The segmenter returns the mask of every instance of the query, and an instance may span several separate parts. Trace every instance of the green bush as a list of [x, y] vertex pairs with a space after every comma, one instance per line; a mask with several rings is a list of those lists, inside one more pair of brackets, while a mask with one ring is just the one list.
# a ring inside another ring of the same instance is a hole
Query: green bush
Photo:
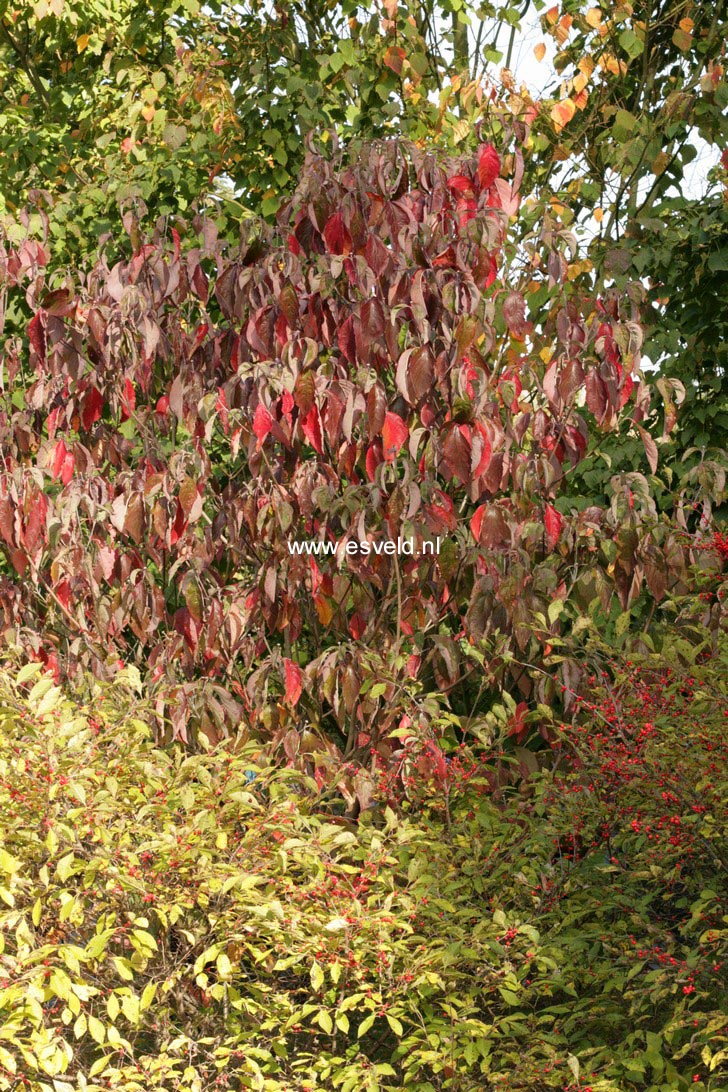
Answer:
[[[592, 1089], [608, 1092], [726, 1087], [726, 1022], [720, 968], [726, 957], [725, 856], [725, 697], [717, 661], [664, 677], [630, 672], [612, 696], [596, 687], [580, 722], [593, 730], [563, 729], [556, 768], [534, 774], [518, 791], [507, 784], [508, 755], [451, 753], [427, 804], [372, 807], [356, 824], [328, 813], [314, 781], [294, 770], [267, 766], [261, 755], [239, 744], [192, 756], [154, 747], [131, 671], [83, 706], [75, 703], [35, 664], [0, 675], [0, 1091], [46, 1092], [192, 1092], [197, 1089], [372, 1090]], [[670, 824], [653, 840], [644, 825], [678, 814], [687, 837], [672, 844]], [[622, 741], [625, 775], [608, 777]], [[692, 791], [698, 792], [706, 810], [693, 811]], [[647, 691], [661, 703], [648, 709]]]

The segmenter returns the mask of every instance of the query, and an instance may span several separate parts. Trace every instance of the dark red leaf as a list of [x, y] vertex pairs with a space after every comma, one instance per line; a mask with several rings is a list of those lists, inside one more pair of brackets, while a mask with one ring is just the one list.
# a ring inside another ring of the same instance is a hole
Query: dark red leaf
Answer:
[[341, 212], [337, 212], [329, 218], [324, 228], [323, 234], [328, 250], [335, 255], [347, 255], [351, 253], [352, 245], [352, 237], [345, 223]]
[[31, 345], [42, 362], [45, 363], [46, 353], [46, 335], [41, 312], [39, 311], [30, 322], [28, 326], [28, 334]]
[[370, 389], [367, 396], [367, 414], [370, 438], [373, 438], [381, 433], [382, 428], [384, 424], [386, 408], [386, 394], [384, 388], [380, 382], [376, 382]]
[[102, 395], [93, 385], [89, 390], [86, 397], [82, 414], [82, 423], [85, 431], [89, 431], [95, 422], [100, 419], [103, 410], [104, 402]]

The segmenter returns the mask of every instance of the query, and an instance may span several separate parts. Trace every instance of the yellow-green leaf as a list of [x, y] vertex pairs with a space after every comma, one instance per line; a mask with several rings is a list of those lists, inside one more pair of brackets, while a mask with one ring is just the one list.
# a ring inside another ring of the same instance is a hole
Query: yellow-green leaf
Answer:
[[88, 1015], [88, 1030], [92, 1038], [100, 1045], [104, 1043], [106, 1035], [106, 1030], [103, 1023], [96, 1017], [92, 1015]]

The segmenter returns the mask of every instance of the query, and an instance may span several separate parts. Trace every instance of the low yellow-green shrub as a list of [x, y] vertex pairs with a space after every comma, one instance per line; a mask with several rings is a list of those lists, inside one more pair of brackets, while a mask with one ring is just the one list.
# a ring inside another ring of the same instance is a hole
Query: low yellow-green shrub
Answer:
[[250, 745], [193, 755], [154, 747], [130, 672], [80, 707], [33, 665], [0, 673], [0, 1092], [194, 1092], [211, 1089], [458, 1092], [504, 1089], [526, 1092], [686, 1092], [690, 1088], [719, 1092], [728, 1076], [724, 976], [727, 942], [724, 875], [726, 755], [719, 669], [697, 665], [691, 681], [647, 674], [631, 701], [632, 667], [617, 707], [596, 690], [580, 725], [561, 733], [563, 757], [551, 772], [538, 773], [520, 790], [493, 791], [488, 767], [453, 753], [430, 802], [372, 809], [356, 823], [324, 812], [316, 784], [294, 770], [269, 767]]

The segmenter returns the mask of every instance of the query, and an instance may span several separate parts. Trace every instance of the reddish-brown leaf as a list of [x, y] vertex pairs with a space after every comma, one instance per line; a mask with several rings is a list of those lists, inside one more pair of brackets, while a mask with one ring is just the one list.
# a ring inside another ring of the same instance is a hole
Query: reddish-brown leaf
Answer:
[[443, 453], [445, 464], [446, 476], [450, 479], [457, 477], [463, 485], [470, 481], [471, 473], [471, 445], [467, 435], [459, 425], [450, 429], [443, 443]]

